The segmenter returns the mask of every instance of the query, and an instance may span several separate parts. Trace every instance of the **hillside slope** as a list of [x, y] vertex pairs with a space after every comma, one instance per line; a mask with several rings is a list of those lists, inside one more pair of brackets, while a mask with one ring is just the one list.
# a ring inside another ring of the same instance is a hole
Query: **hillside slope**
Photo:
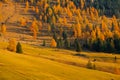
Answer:
[[[109, 73], [93, 70], [91, 70], [79, 67], [73, 66], [66, 64], [60, 63], [53, 61], [49, 61], [51, 60], [41, 58], [37, 56], [33, 56], [22, 54], [17, 54], [13, 52], [10, 52], [4, 49], [1, 48], [4, 48], [0, 46], [1, 50], [0, 48], [0, 80], [31, 80], [113, 80], [119, 80], [120, 78], [120, 76], [119, 76]], [[29, 48], [34, 49], [32, 46]], [[28, 53], [31, 54], [33, 53]], [[25, 46], [24, 47], [25, 49]], [[27, 49], [27, 46], [26, 47]]]

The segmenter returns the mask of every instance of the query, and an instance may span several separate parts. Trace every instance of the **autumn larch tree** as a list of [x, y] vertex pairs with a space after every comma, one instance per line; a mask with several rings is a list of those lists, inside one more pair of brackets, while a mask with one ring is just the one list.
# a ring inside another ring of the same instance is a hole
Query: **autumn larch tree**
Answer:
[[34, 20], [31, 25], [30, 29], [33, 33], [33, 38], [36, 39], [37, 37], [38, 27], [37, 22], [38, 21]]
[[16, 49], [16, 39], [15, 38], [11, 38], [9, 41], [9, 44], [7, 48], [9, 49], [7, 50], [14, 51], [15, 53]]
[[2, 23], [1, 28], [1, 32], [4, 36], [6, 33], [6, 25], [3, 23]]
[[25, 27], [27, 25], [27, 21], [23, 16], [20, 20], [20, 26]]
[[54, 48], [57, 47], [57, 43], [54, 39], [54, 37], [51, 41], [51, 45], [50, 46]]

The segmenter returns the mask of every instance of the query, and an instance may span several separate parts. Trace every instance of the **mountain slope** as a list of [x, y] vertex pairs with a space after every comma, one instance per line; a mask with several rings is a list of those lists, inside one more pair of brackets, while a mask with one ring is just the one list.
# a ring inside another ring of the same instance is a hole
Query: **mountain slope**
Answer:
[[[62, 80], [112, 80], [110, 79], [119, 80], [120, 78], [120, 76], [119, 76], [109, 73], [93, 70], [91, 70], [79, 67], [69, 65], [60, 63], [53, 61], [51, 61], [47, 59], [40, 58], [40, 57], [21, 54], [17, 54], [13, 52], [10, 52], [6, 50], [0, 49], [0, 80], [31, 80]], [[32, 54], [31, 52], [30, 54]]]

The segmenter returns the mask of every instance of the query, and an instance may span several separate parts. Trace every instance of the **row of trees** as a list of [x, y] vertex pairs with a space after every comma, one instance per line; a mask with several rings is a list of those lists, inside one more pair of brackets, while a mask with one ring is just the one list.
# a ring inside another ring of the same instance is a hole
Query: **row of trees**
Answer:
[[[81, 47], [80, 42], [78, 38], [74, 39], [75, 40], [70, 41], [70, 38], [69, 40], [66, 32], [67, 31], [63, 31], [62, 36], [59, 38], [58, 38], [56, 33], [54, 33], [53, 38], [51, 43], [51, 47], [63, 48], [68, 49], [73, 49], [77, 51], [77, 52], [81, 52], [82, 50], [82, 45]], [[43, 43], [44, 45], [44, 42]]]
[[112, 53], [113, 52], [120, 53], [120, 38], [115, 38], [114, 40], [111, 38], [109, 38], [105, 40], [104, 41], [98, 38], [98, 39], [93, 42], [87, 41], [87, 43], [83, 46], [93, 51], [102, 52], [107, 52]]

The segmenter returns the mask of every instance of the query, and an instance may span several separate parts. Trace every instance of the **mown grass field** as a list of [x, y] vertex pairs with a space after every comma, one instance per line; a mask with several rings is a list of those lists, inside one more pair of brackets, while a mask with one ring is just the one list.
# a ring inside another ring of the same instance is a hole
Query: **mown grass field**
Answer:
[[[80, 63], [80, 65], [86, 65], [86, 64], [88, 60], [87, 58], [79, 56], [80, 57], [76, 56], [73, 55], [77, 53], [73, 51], [63, 50], [61, 50], [49, 48], [37, 47], [24, 44], [22, 44], [24, 52], [23, 54], [17, 54], [13, 52], [6, 50], [7, 44], [8, 43], [2, 43], [1, 41], [0, 50], [0, 80], [113, 80], [120, 80], [120, 76], [110, 73], [100, 71], [96, 70], [92, 70], [85, 68], [80, 67], [73, 65], [68, 64], [70, 63], [65, 63], [62, 61], [69, 62], [67, 61], [72, 62]], [[104, 68], [111, 67], [115, 64], [110, 61], [103, 62], [101, 57], [97, 63], [98, 64], [102, 66], [100, 67], [106, 67]], [[90, 55], [93, 56], [99, 56], [100, 54], [98, 55], [94, 53]], [[90, 56], [88, 55], [90, 54], [82, 52], [82, 54], [86, 54], [86, 56]], [[112, 55], [106, 54], [106, 55], [110, 55], [107, 57], [113, 57]], [[102, 53], [101, 56], [103, 55], [104, 56], [105, 54]], [[119, 63], [116, 64], [119, 65]], [[100, 60], [101, 58], [101, 62]]]

